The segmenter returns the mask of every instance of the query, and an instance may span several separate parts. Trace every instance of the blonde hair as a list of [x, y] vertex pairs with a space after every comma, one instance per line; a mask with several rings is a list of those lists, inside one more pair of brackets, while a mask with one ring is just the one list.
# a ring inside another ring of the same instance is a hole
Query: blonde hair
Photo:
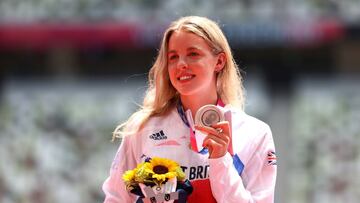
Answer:
[[[225, 104], [229, 104], [243, 109], [244, 102], [244, 98], [242, 82], [242, 78], [232, 55], [230, 47], [226, 38], [217, 23], [205, 17], [193, 16], [187, 16], [172, 22], [163, 35], [159, 52], [155, 62], [150, 70], [148, 77], [148, 87], [141, 108], [131, 116], [128, 120], [117, 127], [114, 131], [113, 138], [120, 138], [123, 136], [134, 133], [141, 129], [150, 117], [164, 115], [169, 112], [172, 107], [175, 106], [179, 99], [179, 94], [172, 85], [169, 78], [167, 67], [167, 59], [168, 45], [170, 37], [174, 31], [184, 31], [193, 33], [203, 38], [212, 50], [214, 54], [224, 53], [226, 57], [226, 62], [224, 67], [217, 75], [217, 93], [220, 98]], [[136, 123], [136, 127], [132, 126]]]

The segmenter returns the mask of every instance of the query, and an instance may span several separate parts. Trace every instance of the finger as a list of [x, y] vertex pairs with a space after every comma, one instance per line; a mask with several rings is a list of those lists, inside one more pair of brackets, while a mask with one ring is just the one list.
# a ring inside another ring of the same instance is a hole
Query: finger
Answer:
[[221, 140], [226, 143], [229, 143], [230, 142], [230, 138], [228, 134], [222, 133], [220, 134], [210, 134], [206, 137], [213, 138], [214, 138], [215, 141], [220, 140]]
[[206, 146], [206, 144], [209, 144], [213, 146], [214, 147], [227, 147], [228, 143], [228, 141], [213, 135], [208, 135], [204, 140], [203, 145]]
[[216, 137], [210, 137], [206, 139], [203, 144], [208, 148], [209, 152], [209, 158], [216, 158], [224, 156], [227, 151], [227, 145], [223, 141], [219, 140], [216, 141], [214, 140], [218, 138]]
[[232, 131], [231, 131], [229, 122], [227, 121], [222, 121], [224, 122], [220, 122], [211, 126], [214, 128], [219, 128], [223, 129], [222, 137], [223, 136], [227, 136], [230, 140], [232, 136]]
[[221, 121], [219, 122], [212, 125], [227, 125], [230, 123], [227, 121]]
[[203, 147], [208, 149], [209, 150], [209, 154], [212, 154], [213, 150], [213, 146], [216, 144], [214, 140], [206, 139], [205, 139], [203, 143]]
[[205, 139], [203, 143], [203, 147], [208, 149], [210, 153], [210, 149], [212, 152], [215, 147], [216, 149], [218, 144], [214, 141], [215, 140], [210, 139]]
[[223, 128], [217, 128], [215, 129], [211, 127], [203, 126], [195, 126], [196, 129], [201, 131], [207, 134], [208, 135], [212, 135], [217, 137], [223, 140], [227, 143], [231, 142], [230, 141], [230, 135], [226, 133], [222, 132], [218, 132], [220, 131], [218, 130]]
[[215, 129], [211, 127], [205, 126], [195, 126], [195, 129], [203, 132], [209, 134], [218, 134], [218, 131]]
[[211, 127], [217, 129], [215, 128], [219, 128], [223, 129], [223, 132], [229, 134], [230, 130], [230, 125], [228, 121], [223, 121], [212, 125]]

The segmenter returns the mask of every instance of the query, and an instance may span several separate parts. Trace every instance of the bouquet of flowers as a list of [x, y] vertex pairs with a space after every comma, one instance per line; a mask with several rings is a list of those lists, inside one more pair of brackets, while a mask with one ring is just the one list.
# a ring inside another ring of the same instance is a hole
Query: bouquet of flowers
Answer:
[[190, 195], [192, 191], [192, 187], [189, 181], [185, 179], [185, 175], [178, 163], [172, 160], [158, 157], [153, 157], [155, 158], [148, 159], [144, 162], [137, 165], [135, 169], [127, 171], [123, 174], [123, 179], [125, 184], [128, 191], [139, 196], [137, 203], [146, 202], [156, 203], [163, 202], [171, 203], [175, 200], [180, 203], [183, 202], [185, 203], [188, 195]]

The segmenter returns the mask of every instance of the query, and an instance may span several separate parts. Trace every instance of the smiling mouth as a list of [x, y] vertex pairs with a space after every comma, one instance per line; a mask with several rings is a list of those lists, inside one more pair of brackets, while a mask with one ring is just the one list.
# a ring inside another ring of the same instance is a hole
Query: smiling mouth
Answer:
[[184, 81], [189, 80], [195, 77], [195, 75], [185, 75], [187, 76], [183, 76], [176, 78], [180, 81]]

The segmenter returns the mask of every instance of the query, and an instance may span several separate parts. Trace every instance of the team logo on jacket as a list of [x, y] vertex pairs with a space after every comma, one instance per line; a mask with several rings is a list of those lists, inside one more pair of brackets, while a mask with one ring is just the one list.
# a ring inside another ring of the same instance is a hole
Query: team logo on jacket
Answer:
[[276, 165], [277, 163], [277, 159], [276, 155], [274, 151], [269, 151], [267, 155], [268, 166], [269, 165]]
[[164, 133], [163, 130], [160, 130], [160, 132], [154, 133], [148, 137], [151, 139], [156, 140], [162, 140], [167, 139], [167, 137]]

